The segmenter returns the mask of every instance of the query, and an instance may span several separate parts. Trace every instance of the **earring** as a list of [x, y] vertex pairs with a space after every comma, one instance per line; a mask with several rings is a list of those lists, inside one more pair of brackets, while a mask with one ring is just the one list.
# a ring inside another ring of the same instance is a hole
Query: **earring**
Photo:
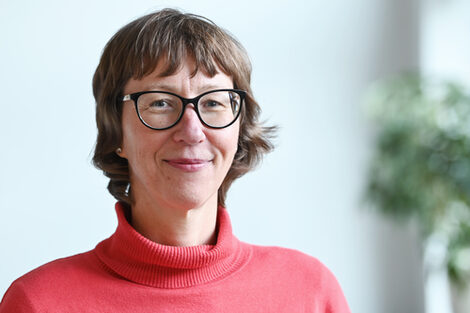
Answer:
[[115, 150], [116, 154], [120, 155], [122, 153], [122, 149], [120, 147]]

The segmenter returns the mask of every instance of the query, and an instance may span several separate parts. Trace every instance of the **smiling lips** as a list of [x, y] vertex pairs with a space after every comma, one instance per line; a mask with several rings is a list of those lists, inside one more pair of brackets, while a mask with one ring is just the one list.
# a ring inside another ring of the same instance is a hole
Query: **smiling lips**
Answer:
[[188, 172], [195, 172], [200, 170], [206, 166], [211, 162], [211, 160], [195, 159], [179, 158], [181, 159], [175, 159], [163, 160], [171, 166], [178, 169]]

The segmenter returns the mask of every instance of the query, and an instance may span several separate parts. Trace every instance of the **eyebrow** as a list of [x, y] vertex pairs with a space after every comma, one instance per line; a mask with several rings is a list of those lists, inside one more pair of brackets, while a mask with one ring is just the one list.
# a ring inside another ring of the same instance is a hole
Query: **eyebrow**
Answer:
[[[146, 86], [146, 90], [165, 91], [172, 92], [178, 94], [178, 92], [176, 91], [174, 86], [166, 84], [158, 83], [153, 83], [155, 84], [150, 84]], [[203, 85], [197, 90], [199, 94], [203, 93], [207, 91], [218, 89], [231, 89], [234, 87], [233, 86], [226, 88], [228, 87], [222, 87], [217, 85], [211, 84], [205, 84], [207, 85]]]
[[174, 88], [170, 85], [158, 83], [151, 83], [153, 84], [146, 85], [146, 89], [150, 90], [167, 91], [173, 92], [174, 90]]

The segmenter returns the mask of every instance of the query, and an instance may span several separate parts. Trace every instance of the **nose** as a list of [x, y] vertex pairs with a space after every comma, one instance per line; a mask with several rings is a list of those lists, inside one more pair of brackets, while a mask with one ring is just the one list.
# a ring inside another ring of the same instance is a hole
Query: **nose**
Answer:
[[202, 142], [206, 137], [204, 131], [205, 126], [201, 122], [198, 117], [193, 104], [189, 104], [186, 108], [181, 119], [175, 127], [175, 131], [173, 136], [175, 141], [179, 142], [183, 142], [187, 144], [192, 145]]

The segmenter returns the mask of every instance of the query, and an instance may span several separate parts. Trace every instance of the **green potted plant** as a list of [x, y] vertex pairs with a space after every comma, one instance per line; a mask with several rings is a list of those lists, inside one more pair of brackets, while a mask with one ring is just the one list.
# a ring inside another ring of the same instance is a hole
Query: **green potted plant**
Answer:
[[376, 136], [374, 150], [367, 177], [365, 197], [372, 206], [382, 213], [397, 220], [413, 219], [418, 223], [424, 240], [436, 234], [446, 239], [446, 264], [451, 284], [455, 313], [470, 313], [470, 242], [470, 94], [464, 87], [456, 83], [436, 81], [424, 78], [416, 74], [405, 74], [397, 77], [376, 83], [371, 89], [366, 98], [366, 110], [374, 124]]

